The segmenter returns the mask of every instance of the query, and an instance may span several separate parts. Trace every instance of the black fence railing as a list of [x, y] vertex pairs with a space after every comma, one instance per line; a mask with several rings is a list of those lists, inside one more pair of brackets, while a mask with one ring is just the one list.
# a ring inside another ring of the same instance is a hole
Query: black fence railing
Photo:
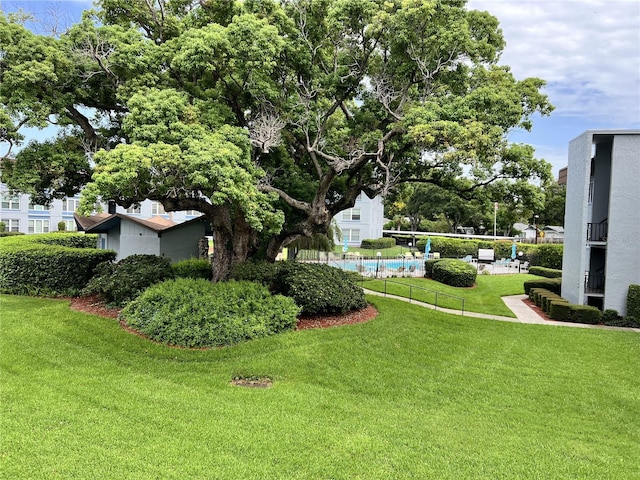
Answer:
[[604, 293], [605, 287], [605, 275], [602, 273], [598, 273], [586, 272], [585, 275], [585, 293]]
[[[459, 310], [461, 315], [464, 315], [465, 307], [465, 299], [426, 288], [405, 283], [386, 278], [376, 280], [379, 282], [384, 282], [384, 291], [376, 290], [385, 295], [396, 295], [408, 298], [410, 303], [415, 300], [433, 305], [435, 309], [439, 308], [446, 308], [452, 310]], [[371, 287], [371, 282], [375, 282], [375, 279], [367, 280], [363, 277], [361, 284], [363, 288]], [[408, 289], [408, 297], [406, 294], [406, 289]]]
[[596, 223], [587, 223], [587, 241], [598, 242], [606, 242], [608, 233], [608, 221], [604, 219], [604, 221]]

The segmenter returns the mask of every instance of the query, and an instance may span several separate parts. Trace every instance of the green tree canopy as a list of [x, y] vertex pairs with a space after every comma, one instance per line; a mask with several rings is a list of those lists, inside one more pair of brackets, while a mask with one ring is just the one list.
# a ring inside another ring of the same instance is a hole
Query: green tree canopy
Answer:
[[506, 134], [513, 128], [530, 129], [533, 113], [548, 114], [552, 110], [538, 78], [515, 79], [508, 67], [496, 65], [505, 44], [495, 16], [467, 9], [465, 0], [301, 0], [277, 1], [100, 0], [95, 13], [86, 13], [82, 22], [57, 39], [33, 35], [17, 23], [0, 16], [1, 61], [2, 99], [3, 137], [17, 140], [20, 125], [42, 126], [47, 120], [78, 127], [85, 137], [86, 152], [95, 159], [95, 174], [87, 190], [87, 198], [115, 199], [123, 207], [149, 197], [161, 201], [167, 211], [192, 207], [205, 213], [217, 230], [215, 261], [221, 266], [215, 278], [223, 278], [232, 264], [254, 254], [274, 258], [280, 247], [301, 237], [328, 233], [334, 214], [353, 205], [359, 193], [387, 195], [393, 187], [407, 181], [427, 183], [468, 196], [500, 179], [546, 179], [550, 165], [534, 158], [532, 148], [507, 143]]

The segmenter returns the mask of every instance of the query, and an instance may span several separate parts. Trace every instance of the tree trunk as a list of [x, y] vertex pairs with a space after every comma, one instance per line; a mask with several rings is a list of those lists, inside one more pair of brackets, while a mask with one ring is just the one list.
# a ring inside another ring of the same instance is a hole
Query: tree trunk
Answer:
[[213, 227], [214, 249], [212, 265], [213, 281], [216, 282], [228, 279], [231, 270], [234, 266], [247, 260], [255, 249], [257, 234], [246, 222], [242, 212], [231, 213], [228, 209], [218, 207], [209, 219]]

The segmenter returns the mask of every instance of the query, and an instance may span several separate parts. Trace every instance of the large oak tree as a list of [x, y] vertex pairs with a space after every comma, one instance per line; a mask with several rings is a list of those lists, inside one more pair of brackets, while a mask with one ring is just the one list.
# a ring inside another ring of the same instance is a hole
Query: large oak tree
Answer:
[[[57, 39], [33, 35], [17, 23], [0, 16], [1, 133], [4, 140], [17, 142], [21, 125], [43, 126], [48, 120], [58, 122], [71, 136], [82, 135], [84, 148], [95, 163], [93, 178], [85, 190], [85, 206], [99, 197], [127, 206], [145, 199], [159, 200], [167, 211], [195, 209], [208, 216], [215, 230], [214, 278], [223, 279], [232, 265], [256, 254], [273, 259], [281, 247], [301, 237], [327, 232], [336, 213], [353, 205], [359, 193], [383, 194], [404, 181], [429, 183], [470, 196], [480, 187], [502, 179], [528, 179], [549, 176], [549, 164], [534, 158], [531, 149], [509, 144], [505, 137], [512, 128], [530, 128], [534, 113], [547, 114], [553, 109], [541, 90], [545, 82], [535, 78], [516, 80], [507, 67], [496, 64], [505, 45], [496, 19], [488, 13], [467, 10], [465, 0], [244, 0], [100, 0], [97, 11]], [[52, 184], [47, 190], [50, 199], [65, 193]], [[8, 185], [19, 185], [7, 174]]]

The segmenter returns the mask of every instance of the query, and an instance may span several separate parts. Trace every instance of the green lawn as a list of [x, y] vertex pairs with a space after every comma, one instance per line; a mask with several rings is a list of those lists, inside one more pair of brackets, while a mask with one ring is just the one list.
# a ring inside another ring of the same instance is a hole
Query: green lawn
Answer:
[[[372, 298], [381, 314], [369, 323], [324, 330], [307, 330], [209, 351], [180, 350], [153, 344], [121, 330], [116, 321], [69, 311], [66, 301], [0, 296], [0, 353], [0, 477], [6, 479], [315, 479], [423, 479], [640, 478], [640, 341], [637, 333], [504, 323], [449, 315], [389, 299]], [[275, 379], [273, 388], [250, 389], [229, 385], [234, 375], [267, 375]]]
[[[464, 298], [464, 310], [474, 312], [505, 316], [516, 317], [513, 313], [504, 303], [500, 297], [504, 296], [524, 294], [524, 281], [540, 277], [527, 274], [507, 274], [503, 275], [477, 275], [476, 286], [471, 288], [452, 287], [430, 279], [422, 278], [390, 278], [386, 283], [386, 293], [413, 299], [431, 304], [436, 304], [436, 296], [434, 292], [438, 292], [437, 305], [446, 308], [460, 310], [462, 305], [460, 298]], [[385, 280], [366, 279], [363, 283], [363, 287], [371, 290], [385, 292]]]

